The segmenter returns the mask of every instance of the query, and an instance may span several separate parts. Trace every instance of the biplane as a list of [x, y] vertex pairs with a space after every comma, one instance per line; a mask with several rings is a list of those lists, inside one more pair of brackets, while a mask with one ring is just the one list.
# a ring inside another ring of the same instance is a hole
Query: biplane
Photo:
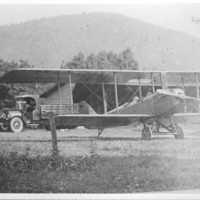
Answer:
[[[69, 84], [70, 92], [70, 99], [71, 113], [61, 113], [55, 117], [56, 127], [61, 129], [72, 127], [83, 126], [89, 129], [98, 129], [98, 137], [106, 127], [126, 126], [136, 122], [141, 122], [144, 126], [142, 132], [142, 139], [150, 139], [154, 130], [159, 131], [159, 127], [163, 127], [175, 136], [176, 139], [184, 139], [184, 134], [183, 129], [178, 124], [184, 122], [188, 119], [200, 118], [199, 106], [200, 102], [199, 97], [199, 88], [200, 72], [183, 72], [149, 71], [117, 70], [66, 69], [40, 69], [35, 68], [31, 69], [20, 69], [12, 70], [4, 75], [0, 79], [0, 83], [52, 83], [61, 84], [65, 83]], [[101, 85], [102, 89], [102, 100], [105, 113], [97, 114], [91, 106], [85, 101], [81, 101], [79, 104], [79, 113], [73, 113], [73, 96], [71, 83], [86, 85], [91, 84]], [[130, 100], [122, 104], [119, 103], [118, 85], [133, 85], [137, 86], [138, 95], [133, 94]], [[107, 111], [106, 94], [105, 85], [114, 85], [115, 108], [111, 110]], [[142, 88], [147, 87], [150, 89], [144, 97], [142, 94]], [[185, 94], [186, 89], [192, 94], [189, 95]], [[62, 106], [62, 102], [60, 102], [60, 106]]]

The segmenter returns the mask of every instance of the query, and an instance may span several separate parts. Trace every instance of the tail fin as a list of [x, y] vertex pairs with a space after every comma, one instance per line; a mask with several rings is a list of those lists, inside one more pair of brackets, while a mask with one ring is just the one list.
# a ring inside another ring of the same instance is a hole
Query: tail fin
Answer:
[[85, 101], [81, 101], [79, 105], [79, 113], [82, 114], [97, 114], [89, 104]]

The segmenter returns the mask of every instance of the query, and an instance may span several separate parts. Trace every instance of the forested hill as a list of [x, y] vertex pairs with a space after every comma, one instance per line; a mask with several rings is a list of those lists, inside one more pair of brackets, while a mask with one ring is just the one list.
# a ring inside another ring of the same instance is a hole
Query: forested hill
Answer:
[[68, 62], [81, 51], [86, 56], [92, 54], [97, 54], [101, 51], [112, 51], [118, 53], [129, 47], [132, 51], [136, 60], [138, 61], [140, 69], [156, 69], [179, 70], [198, 70], [200, 63], [200, 40], [196, 38], [180, 32], [169, 30], [121, 15], [108, 13], [93, 13], [89, 14], [70, 15], [34, 20], [19, 24], [0, 27], [0, 59], [7, 61], [12, 61], [26, 60], [35, 67], [54, 68], [59, 68], [63, 59]]

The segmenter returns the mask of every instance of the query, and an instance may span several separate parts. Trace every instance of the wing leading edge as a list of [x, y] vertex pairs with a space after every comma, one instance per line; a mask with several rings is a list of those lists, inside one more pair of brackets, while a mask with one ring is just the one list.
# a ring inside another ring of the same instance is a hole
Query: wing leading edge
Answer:
[[32, 69], [18, 69], [12, 70], [5, 74], [0, 78], [0, 83], [68, 83], [70, 78], [72, 83], [98, 84], [106, 83], [107, 84], [113, 84], [114, 82], [114, 75], [116, 75], [117, 81], [119, 84], [128, 82], [129, 80], [136, 79], [136, 80], [141, 79], [151, 79], [152, 72], [153, 74], [154, 72], [155, 76], [159, 74], [159, 72], [146, 71], [126, 70], [102, 70], [80, 69], [40, 69], [34, 68]]

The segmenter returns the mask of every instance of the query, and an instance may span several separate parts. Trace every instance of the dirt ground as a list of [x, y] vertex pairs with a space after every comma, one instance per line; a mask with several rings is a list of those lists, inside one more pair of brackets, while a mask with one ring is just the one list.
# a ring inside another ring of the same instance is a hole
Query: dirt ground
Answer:
[[[182, 125], [186, 137], [182, 140], [176, 140], [172, 134], [168, 134], [162, 128], [160, 134], [154, 134], [150, 141], [145, 141], [141, 140], [141, 134], [142, 126], [136, 126], [122, 127], [105, 129], [101, 136], [97, 139], [97, 130], [88, 130], [81, 127], [71, 130], [57, 130], [58, 145], [60, 156], [72, 158], [70, 157], [88, 156], [92, 154], [96, 154], [103, 158], [106, 158], [104, 165], [99, 164], [95, 170], [99, 171], [98, 176], [93, 174], [93, 181], [90, 187], [90, 176], [89, 172], [84, 175], [82, 174], [79, 176], [85, 176], [85, 181], [87, 181], [88, 187], [84, 186], [84, 177], [83, 183], [77, 191], [73, 191], [74, 185], [71, 186], [71, 191], [68, 184], [68, 191], [65, 187], [62, 191], [85, 192], [95, 192], [99, 193], [106, 192], [143, 192], [185, 190], [199, 190], [200, 188], [200, 138], [200, 125], [197, 124], [193, 125]], [[22, 133], [2, 132], [0, 134], [1, 152], [15, 152], [22, 153], [29, 149], [29, 157], [48, 156], [51, 154], [51, 132], [44, 130], [35, 130], [25, 129]], [[122, 182], [117, 185], [119, 180], [127, 180], [122, 187]], [[78, 187], [80, 180], [74, 180], [74, 184]], [[63, 179], [63, 182], [68, 181]]]

